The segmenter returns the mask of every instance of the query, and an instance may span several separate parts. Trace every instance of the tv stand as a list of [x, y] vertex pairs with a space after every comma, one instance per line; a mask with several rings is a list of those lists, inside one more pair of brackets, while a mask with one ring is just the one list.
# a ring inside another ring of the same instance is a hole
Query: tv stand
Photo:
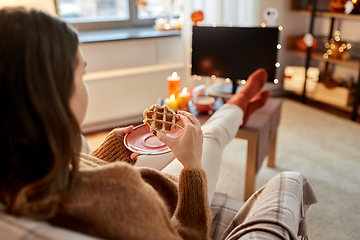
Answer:
[[232, 82], [232, 92], [230, 93], [234, 94], [238, 91], [237, 90], [238, 85], [237, 80], [231, 80]]

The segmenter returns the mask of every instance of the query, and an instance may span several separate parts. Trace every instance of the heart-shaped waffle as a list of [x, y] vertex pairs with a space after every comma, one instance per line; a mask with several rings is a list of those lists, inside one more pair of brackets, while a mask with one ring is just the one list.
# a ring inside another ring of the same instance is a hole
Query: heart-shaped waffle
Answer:
[[169, 132], [175, 129], [176, 122], [180, 121], [180, 117], [166, 105], [162, 106], [158, 105], [159, 104], [155, 104], [150, 107], [150, 108], [145, 110], [143, 113], [144, 118], [143, 122], [148, 125], [150, 126], [150, 130], [153, 131], [160, 131], [165, 132], [163, 133]]

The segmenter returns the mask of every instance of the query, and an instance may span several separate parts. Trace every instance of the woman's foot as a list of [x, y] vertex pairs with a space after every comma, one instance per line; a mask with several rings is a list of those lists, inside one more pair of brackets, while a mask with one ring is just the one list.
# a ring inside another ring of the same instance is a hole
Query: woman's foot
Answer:
[[268, 76], [268, 75], [265, 69], [261, 68], [252, 73], [248, 78], [246, 83], [244, 87], [225, 103], [229, 104], [233, 104], [238, 106], [243, 110], [244, 114], [247, 112], [247, 108], [250, 100], [258, 93], [259, 93], [262, 88], [267, 80]]
[[246, 112], [244, 112], [243, 123], [240, 127], [244, 127], [252, 113], [253, 113], [260, 108], [265, 105], [270, 95], [270, 92], [267, 90], [261, 90], [249, 101]]

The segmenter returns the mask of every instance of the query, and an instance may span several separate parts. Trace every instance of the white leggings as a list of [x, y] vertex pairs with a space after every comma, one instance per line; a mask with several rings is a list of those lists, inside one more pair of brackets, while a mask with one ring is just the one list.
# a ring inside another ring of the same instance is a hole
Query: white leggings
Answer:
[[[203, 146], [202, 165], [207, 174], [208, 189], [209, 203], [212, 200], [218, 179], [223, 150], [226, 145], [234, 138], [243, 121], [243, 112], [237, 105], [224, 104], [220, 109], [216, 111], [202, 127], [204, 139], [203, 142]], [[183, 166], [174, 156], [171, 152], [167, 154], [152, 156], [140, 156], [135, 166], [140, 167], [149, 167], [179, 176]]]

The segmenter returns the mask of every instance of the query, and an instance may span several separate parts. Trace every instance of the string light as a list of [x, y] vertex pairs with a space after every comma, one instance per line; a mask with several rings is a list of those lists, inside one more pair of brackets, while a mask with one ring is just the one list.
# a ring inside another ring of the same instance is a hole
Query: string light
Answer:
[[232, 27], [233, 25], [233, 23], [229, 23], [229, 27]]
[[216, 79], [216, 77], [217, 76], [213, 75], [212, 74], [211, 79], [215, 80], [213, 79]]
[[278, 44], [277, 47], [277, 49], [281, 49], [282, 45], [281, 47], [281, 44]]
[[278, 79], [274, 79], [274, 83], [277, 84], [279, 83], [279, 80]]
[[323, 57], [327, 59], [329, 56], [326, 52], [325, 54], [324, 52]]
[[196, 79], [197, 79], [197, 75], [193, 75], [193, 78]]
[[200, 81], [201, 80], [201, 76], [197, 76], [197, 80]]
[[189, 52], [192, 52], [194, 50], [191, 48], [189, 48]]
[[280, 25], [278, 28], [279, 31], [282, 31], [283, 29], [282, 25], [281, 27]]
[[248, 23], [246, 21], [244, 24], [245, 27], [248, 27]]
[[276, 67], [280, 67], [280, 63], [278, 61], [275, 65]]
[[263, 23], [262, 22], [261, 27], [265, 28], [267, 26], [265, 25], [267, 24]]
[[243, 79], [242, 81], [241, 79], [241, 84], [243, 84], [243, 86], [246, 82], [247, 81]]
[[231, 80], [228, 78], [226, 78], [225, 81], [226, 83], [230, 83]]
[[216, 23], [213, 23], [212, 26], [215, 27], [216, 27]]
[[188, 68], [192, 68], [192, 64], [188, 64]]
[[168, 30], [169, 30], [171, 26], [170, 25], [169, 23], [166, 23], [164, 26], [165, 29]]

